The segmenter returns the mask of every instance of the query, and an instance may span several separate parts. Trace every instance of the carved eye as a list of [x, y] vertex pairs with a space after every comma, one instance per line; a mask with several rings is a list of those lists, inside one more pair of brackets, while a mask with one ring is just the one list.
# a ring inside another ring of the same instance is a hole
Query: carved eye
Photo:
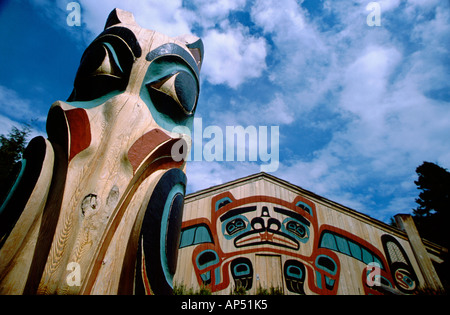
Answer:
[[86, 50], [82, 58], [76, 77], [74, 85], [74, 91], [68, 101], [87, 101], [95, 99], [113, 91], [124, 91], [128, 83], [129, 77], [134, 58], [127, 45], [120, 38], [113, 36], [107, 36], [100, 40], [94, 41]]
[[226, 228], [227, 233], [230, 235], [232, 235], [246, 228], [246, 224], [243, 219], [239, 218], [237, 218], [227, 223]]
[[190, 73], [182, 70], [178, 70], [156, 81], [150, 83], [146, 85], [152, 102], [158, 110], [160, 112], [170, 117], [176, 121], [193, 115], [197, 101], [198, 89], [198, 85]]
[[99, 56], [103, 58], [101, 65], [94, 71], [93, 70], [92, 75], [103, 75], [112, 76], [118, 78], [124, 77], [123, 69], [122, 69], [116, 53], [114, 49], [111, 44], [107, 43], [102, 44], [103, 51], [99, 52]]
[[286, 230], [296, 235], [301, 238], [303, 238], [308, 235], [304, 226], [297, 222], [292, 220], [293, 221], [288, 221], [286, 224]]

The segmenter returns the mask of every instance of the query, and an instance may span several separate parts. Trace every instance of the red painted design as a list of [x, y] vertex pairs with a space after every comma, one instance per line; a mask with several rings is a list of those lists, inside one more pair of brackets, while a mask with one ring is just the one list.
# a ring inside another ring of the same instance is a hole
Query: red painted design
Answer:
[[85, 110], [80, 108], [64, 111], [68, 122], [70, 133], [70, 144], [69, 161], [73, 159], [77, 154], [88, 148], [91, 143], [91, 131], [89, 119]]
[[[147, 273], [145, 259], [145, 254], [143, 250], [141, 250], [141, 274], [143, 282], [146, 295], [153, 295], [153, 293], [151, 289], [150, 282], [149, 284]], [[142, 242], [143, 244], [143, 240], [142, 238]]]
[[147, 156], [153, 152], [158, 146], [167, 141], [171, 139], [166, 133], [159, 129], [153, 129], [138, 139], [131, 147], [128, 152], [128, 158], [133, 168], [134, 173], [135, 172]]

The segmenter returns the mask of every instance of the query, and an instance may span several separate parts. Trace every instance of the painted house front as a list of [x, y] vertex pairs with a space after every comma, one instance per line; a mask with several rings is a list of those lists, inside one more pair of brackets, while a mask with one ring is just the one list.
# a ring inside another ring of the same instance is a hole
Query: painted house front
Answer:
[[[175, 285], [181, 285], [196, 290], [205, 285], [215, 294], [230, 294], [238, 288], [249, 294], [257, 294], [263, 290], [274, 291], [284, 294], [322, 294], [326, 295], [345, 294], [413, 294], [428, 285], [426, 271], [417, 259], [407, 234], [393, 227], [265, 173], [260, 173], [186, 196], [178, 258], [178, 265], [174, 280]], [[436, 262], [441, 262], [439, 257], [443, 248], [424, 240], [427, 255]]]

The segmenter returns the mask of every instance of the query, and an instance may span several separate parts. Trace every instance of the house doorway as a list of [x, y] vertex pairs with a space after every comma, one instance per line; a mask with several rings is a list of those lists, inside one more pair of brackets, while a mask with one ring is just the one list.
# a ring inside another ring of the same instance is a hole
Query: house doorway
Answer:
[[278, 294], [284, 294], [283, 283], [283, 276], [281, 260], [281, 255], [258, 255], [257, 253], [256, 258], [255, 268], [256, 284], [256, 290], [264, 291], [267, 290], [267, 293], [273, 293], [275, 289]]

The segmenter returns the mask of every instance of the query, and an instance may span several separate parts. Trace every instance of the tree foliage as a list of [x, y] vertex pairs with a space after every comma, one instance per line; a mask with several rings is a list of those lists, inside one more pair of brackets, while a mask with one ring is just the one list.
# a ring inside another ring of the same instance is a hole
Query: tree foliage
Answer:
[[[413, 210], [413, 217], [419, 233], [422, 237], [445, 247], [448, 249], [450, 245], [449, 238], [450, 240], [448, 229], [450, 225], [450, 173], [445, 169], [436, 164], [428, 162], [424, 162], [415, 170], [418, 175], [418, 179], [415, 183], [421, 192], [416, 200], [418, 207]], [[448, 252], [442, 257], [445, 262], [435, 265], [436, 270], [447, 293], [450, 292], [450, 258]]]
[[15, 167], [21, 159], [27, 144], [27, 137], [29, 136], [31, 129], [29, 125], [25, 125], [20, 129], [13, 127], [8, 135], [0, 135], [0, 204], [6, 196], [10, 187]]
[[431, 241], [447, 247], [449, 244], [449, 238], [448, 234], [450, 207], [450, 173], [445, 169], [434, 163], [424, 162], [415, 170], [418, 175], [418, 180], [414, 182], [421, 191], [416, 201], [418, 207], [413, 210], [413, 214], [414, 220], [421, 236]]
[[419, 206], [414, 211], [414, 215], [419, 218], [424, 217], [429, 217], [432, 215], [436, 215], [443, 219], [448, 218], [450, 210], [450, 173], [445, 169], [436, 164], [428, 162], [425, 162], [417, 168], [416, 172], [418, 175], [418, 180], [414, 182], [421, 191], [416, 201]]

